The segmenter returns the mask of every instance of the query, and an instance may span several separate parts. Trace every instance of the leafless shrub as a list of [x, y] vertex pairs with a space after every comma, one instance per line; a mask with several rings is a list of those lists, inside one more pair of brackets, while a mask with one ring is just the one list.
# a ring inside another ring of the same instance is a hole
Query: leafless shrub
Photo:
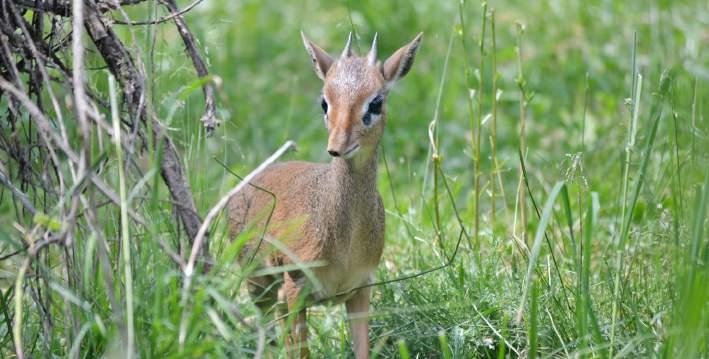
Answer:
[[[176, 147], [146, 99], [146, 79], [141, 57], [117, 36], [113, 26], [140, 26], [144, 23], [131, 21], [122, 9], [147, 0], [0, 0], [0, 137], [0, 181], [3, 201], [11, 201], [16, 216], [17, 248], [0, 248], [0, 261], [17, 259], [21, 262], [14, 296], [28, 295], [44, 313], [44, 331], [50, 331], [53, 324], [48, 309], [52, 304], [46, 295], [50, 282], [38, 263], [44, 249], [55, 245], [63, 256], [64, 284], [80, 289], [82, 278], [73, 271], [73, 246], [80, 233], [92, 233], [98, 241], [98, 259], [104, 268], [109, 268], [107, 235], [97, 222], [97, 211], [104, 206], [121, 206], [120, 189], [107, 177], [110, 157], [116, 152], [115, 147], [104, 143], [105, 135], [126, 154], [122, 169], [133, 178], [144, 177], [134, 159], [151, 140], [162, 150], [160, 174], [170, 194], [174, 213], [192, 244], [202, 224]], [[86, 79], [94, 73], [84, 68], [84, 36], [89, 39], [120, 87], [121, 99], [120, 104], [86, 86]], [[170, 14], [149, 23], [173, 23], [179, 32], [199, 78], [208, 76], [207, 69], [183, 15], [203, 0], [198, 0], [180, 10], [174, 0], [157, 0]], [[203, 86], [205, 100], [205, 113], [201, 120], [209, 135], [219, 124], [216, 115], [215, 89], [212, 82], [206, 80]], [[172, 245], [156, 238], [163, 251], [183, 270], [188, 248], [171, 249]], [[138, 211], [129, 208], [127, 214], [137, 226], [144, 226], [146, 221]], [[15, 331], [15, 352], [20, 359], [24, 356], [21, 338]], [[79, 329], [70, 309], [64, 311], [75, 335]], [[22, 323], [21, 308], [14, 315], [14, 332]], [[105, 288], [113, 288], [111, 270], [103, 270], [104, 279], [109, 283]], [[91, 150], [97, 140], [100, 151], [98, 156]], [[208, 247], [204, 244], [201, 257], [205, 260]], [[118, 106], [113, 109], [114, 119], [109, 116], [112, 104]]]

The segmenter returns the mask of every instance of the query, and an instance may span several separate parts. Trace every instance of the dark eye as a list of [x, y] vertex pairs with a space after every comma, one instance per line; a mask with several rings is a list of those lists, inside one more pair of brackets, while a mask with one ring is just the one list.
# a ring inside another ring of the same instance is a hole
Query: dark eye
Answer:
[[369, 104], [367, 112], [368, 114], [379, 115], [380, 115], [382, 111], [383, 101], [383, 97], [381, 96], [376, 96]]
[[328, 104], [327, 102], [323, 97], [321, 101], [321, 106], [324, 113], [327, 114], [328, 110]]

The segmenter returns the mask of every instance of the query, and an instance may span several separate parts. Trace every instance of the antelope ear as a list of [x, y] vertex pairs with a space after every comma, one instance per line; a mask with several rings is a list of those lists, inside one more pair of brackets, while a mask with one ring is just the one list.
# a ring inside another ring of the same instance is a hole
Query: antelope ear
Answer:
[[310, 56], [314, 69], [316, 73], [320, 79], [325, 80], [325, 76], [327, 72], [334, 62], [334, 58], [331, 56], [321, 48], [310, 41], [301, 30], [301, 34], [305, 48]]
[[416, 53], [421, 43], [423, 33], [419, 33], [411, 42], [399, 49], [385, 61], [382, 67], [382, 73], [386, 81], [387, 81], [391, 84], [403, 77], [409, 72], [413, 64]]

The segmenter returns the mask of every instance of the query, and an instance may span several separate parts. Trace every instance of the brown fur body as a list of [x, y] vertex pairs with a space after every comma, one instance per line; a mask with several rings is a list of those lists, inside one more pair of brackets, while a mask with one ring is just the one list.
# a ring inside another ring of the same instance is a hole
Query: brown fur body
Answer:
[[[265, 258], [260, 258], [266, 265], [277, 266], [299, 262], [320, 262], [324, 265], [311, 269], [322, 290], [311, 292], [307, 302], [311, 303], [331, 299], [338, 303], [347, 298], [334, 298], [339, 294], [348, 293], [351, 289], [366, 284], [380, 259], [384, 243], [384, 209], [376, 185], [376, 160], [375, 156], [363, 171], [355, 170], [353, 161], [335, 157], [330, 164], [319, 164], [304, 162], [286, 162], [271, 166], [252, 182], [256, 186], [266, 189], [276, 196], [275, 207], [263, 242], [258, 238], [252, 239], [242, 251], [240, 258], [243, 263], [251, 258], [257, 248], [260, 253], [266, 253]], [[273, 195], [253, 186], [234, 197], [229, 206], [229, 216], [233, 234], [241, 232], [247, 224], [260, 217], [260, 224], [265, 225], [266, 218], [274, 203]], [[295, 271], [284, 274], [282, 290], [279, 297], [272, 285], [277, 276], [257, 277], [252, 279], [251, 294], [263, 301], [265, 305], [287, 301], [295, 296], [307, 284], [307, 277]], [[289, 253], [274, 248], [273, 241], [279, 241], [287, 248]]]

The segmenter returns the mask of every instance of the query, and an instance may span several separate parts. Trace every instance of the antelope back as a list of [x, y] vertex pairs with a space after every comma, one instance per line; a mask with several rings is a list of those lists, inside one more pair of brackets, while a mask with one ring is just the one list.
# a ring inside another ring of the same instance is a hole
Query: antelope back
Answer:
[[411, 42], [403, 46], [383, 62], [378, 61], [377, 35], [375, 35], [371, 48], [365, 56], [357, 56], [352, 49], [352, 32], [348, 37], [346, 44], [339, 58], [335, 58], [313, 43], [301, 32], [305, 47], [311, 58], [315, 72], [324, 82], [321, 100], [325, 124], [328, 131], [328, 153], [334, 157], [350, 158], [359, 153], [371, 153], [376, 147], [384, 131], [385, 104], [388, 93], [395, 82], [406, 75], [411, 68], [422, 38], [421, 32]]

